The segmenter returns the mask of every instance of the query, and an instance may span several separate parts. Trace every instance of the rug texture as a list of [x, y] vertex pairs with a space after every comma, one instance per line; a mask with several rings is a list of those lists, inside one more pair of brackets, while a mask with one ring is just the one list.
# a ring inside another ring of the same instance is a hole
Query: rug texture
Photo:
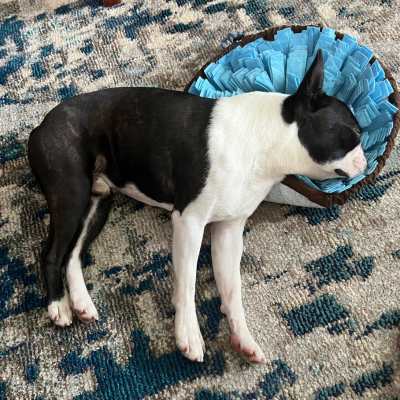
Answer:
[[399, 146], [395, 148], [376, 184], [363, 187], [345, 206], [328, 209], [297, 208], [263, 203], [248, 222], [245, 234], [245, 251], [242, 262], [243, 295], [250, 328], [268, 358], [265, 366], [249, 366], [230, 349], [227, 323], [218, 310], [220, 303], [211, 269], [209, 234], [205, 238], [198, 265], [197, 298], [198, 316], [207, 348], [204, 364], [190, 363], [177, 352], [173, 336], [173, 309], [171, 303], [171, 224], [167, 212], [147, 207], [125, 197], [116, 197], [108, 223], [86, 256], [84, 274], [101, 319], [87, 326], [76, 321], [67, 330], [52, 327], [45, 313], [45, 295], [39, 266], [40, 250], [47, 233], [49, 218], [45, 200], [32, 176], [26, 160], [26, 142], [30, 132], [53, 106], [72, 95], [105, 87], [140, 85], [182, 89], [200, 66], [226, 46], [235, 32], [253, 33], [274, 25], [320, 23], [359, 37], [399, 78], [400, 30], [400, 4], [396, 1], [338, 1], [184, 0], [127, 2], [114, 8], [101, 8], [96, 1], [67, 3], [49, 9], [50, 1], [13, 0], [0, 3], [0, 399], [77, 399], [81, 400], [166, 399], [223, 400], [228, 399], [399, 399], [400, 390], [399, 328], [400, 324], [400, 179]]

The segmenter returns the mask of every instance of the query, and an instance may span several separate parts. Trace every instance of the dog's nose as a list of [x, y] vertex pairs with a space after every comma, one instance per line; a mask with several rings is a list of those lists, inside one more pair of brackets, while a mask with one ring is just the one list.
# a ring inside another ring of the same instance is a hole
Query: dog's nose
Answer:
[[360, 146], [360, 148], [359, 150], [355, 155], [355, 156], [353, 160], [353, 166], [356, 170], [359, 173], [363, 173], [367, 167], [367, 161], [365, 155], [363, 151]]
[[367, 166], [367, 162], [366, 158], [364, 154], [363, 153], [358, 161], [357, 159], [357, 166], [360, 172], [361, 173], [362, 173], [366, 170]]

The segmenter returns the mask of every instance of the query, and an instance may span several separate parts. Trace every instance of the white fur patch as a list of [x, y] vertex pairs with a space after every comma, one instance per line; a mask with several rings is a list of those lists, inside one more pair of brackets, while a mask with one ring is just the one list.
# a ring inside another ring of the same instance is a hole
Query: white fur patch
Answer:
[[72, 321], [72, 312], [70, 304], [70, 299], [67, 291], [65, 291], [64, 297], [59, 300], [51, 302], [48, 306], [48, 312], [49, 318], [53, 321], [55, 325], [62, 327], [71, 325]]
[[136, 185], [130, 183], [118, 190], [122, 193], [143, 203], [152, 206], [163, 208], [169, 211], [173, 211], [173, 205], [171, 204], [158, 202], [150, 198], [143, 193], [138, 189]]
[[176, 342], [183, 355], [193, 361], [203, 362], [204, 342], [200, 331], [195, 308], [195, 287], [197, 264], [205, 223], [196, 219], [182, 215], [177, 211], [172, 212], [173, 234], [173, 258], [175, 282], [174, 288], [173, 301], [176, 310], [175, 321], [175, 332]]
[[[295, 124], [287, 125], [281, 117], [281, 107], [286, 95], [275, 93], [267, 93], [253, 92], [233, 97], [219, 99], [214, 109], [209, 129], [208, 152], [210, 167], [205, 186], [197, 198], [186, 207], [185, 213], [196, 216], [209, 222], [218, 221], [250, 216], [259, 204], [266, 196], [273, 185], [282, 180], [296, 161], [292, 158], [287, 161], [281, 155], [286, 154], [283, 148], [298, 155], [303, 147], [295, 139], [297, 135], [297, 128]], [[305, 149], [301, 154], [306, 156]]]
[[227, 316], [231, 331], [231, 343], [234, 349], [252, 362], [259, 363], [265, 363], [265, 357], [261, 349], [253, 338], [247, 326], [242, 300], [241, 291], [240, 262], [243, 250], [243, 232], [245, 221], [243, 218], [238, 220], [221, 222], [213, 224], [211, 232], [212, 248], [212, 258], [214, 274], [219, 292], [221, 297], [221, 311]]
[[158, 207], [171, 211], [173, 210], [173, 204], [158, 202], [152, 199], [139, 190], [135, 184], [131, 183], [126, 184], [124, 187], [117, 187], [106, 175], [102, 174], [97, 179], [102, 182], [102, 184], [114, 189], [125, 195], [143, 203], [151, 206]]
[[194, 306], [186, 309], [183, 305], [177, 308], [175, 319], [175, 333], [177, 346], [184, 356], [193, 361], [203, 362], [205, 345], [199, 326]]
[[66, 272], [67, 280], [71, 298], [72, 307], [79, 319], [85, 322], [98, 319], [98, 313], [91, 299], [84, 281], [80, 256], [83, 244], [87, 234], [89, 224], [95, 213], [98, 205], [99, 199], [93, 196], [90, 210], [85, 220], [81, 233], [73, 250], [67, 266]]

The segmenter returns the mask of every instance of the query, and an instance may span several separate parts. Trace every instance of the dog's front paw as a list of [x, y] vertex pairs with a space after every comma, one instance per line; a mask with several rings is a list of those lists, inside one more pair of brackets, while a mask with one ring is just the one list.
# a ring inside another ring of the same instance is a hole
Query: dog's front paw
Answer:
[[62, 327], [71, 325], [72, 321], [72, 311], [70, 305], [70, 300], [67, 291], [64, 296], [59, 300], [52, 301], [48, 306], [48, 312], [49, 318], [53, 321], [55, 325]]
[[75, 293], [71, 292], [71, 296], [72, 306], [73, 310], [81, 321], [87, 323], [96, 320], [99, 318], [97, 310], [93, 303], [92, 299], [88, 293]]
[[192, 361], [203, 362], [203, 359], [205, 347], [204, 341], [202, 336], [200, 330], [195, 311], [190, 312], [177, 312], [175, 318], [175, 334], [177, 346], [184, 356]]
[[260, 364], [264, 364], [266, 361], [265, 356], [258, 344], [254, 340], [250, 333], [239, 335], [235, 333], [231, 335], [230, 340], [233, 349], [242, 355], [250, 362]]

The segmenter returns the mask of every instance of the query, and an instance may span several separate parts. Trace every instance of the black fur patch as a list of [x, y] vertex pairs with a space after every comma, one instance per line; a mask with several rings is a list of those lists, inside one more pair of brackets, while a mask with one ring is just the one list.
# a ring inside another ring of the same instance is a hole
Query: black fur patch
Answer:
[[[122, 187], [127, 183], [134, 183], [140, 191], [156, 201], [174, 204], [177, 210], [182, 211], [200, 192], [205, 183], [209, 167], [207, 129], [215, 101], [179, 92], [149, 88], [114, 88], [81, 95], [64, 102], [53, 110], [38, 129], [48, 137], [47, 145], [32, 156], [46, 159], [45, 153], [50, 151], [58, 153], [58, 164], [64, 164], [63, 159], [79, 158], [88, 175], [92, 175], [96, 158], [100, 153], [106, 160], [105, 173], [117, 187]], [[57, 143], [51, 144], [58, 137], [62, 137]]]
[[318, 51], [317, 56], [295, 94], [285, 99], [282, 109], [282, 117], [288, 123], [296, 122], [299, 130], [299, 138], [301, 142], [308, 151], [312, 159], [321, 164], [342, 158], [350, 151], [354, 149], [360, 142], [359, 136], [360, 128], [354, 116], [347, 105], [332, 96], [328, 96], [322, 92], [323, 76], [323, 61], [321, 51]]

